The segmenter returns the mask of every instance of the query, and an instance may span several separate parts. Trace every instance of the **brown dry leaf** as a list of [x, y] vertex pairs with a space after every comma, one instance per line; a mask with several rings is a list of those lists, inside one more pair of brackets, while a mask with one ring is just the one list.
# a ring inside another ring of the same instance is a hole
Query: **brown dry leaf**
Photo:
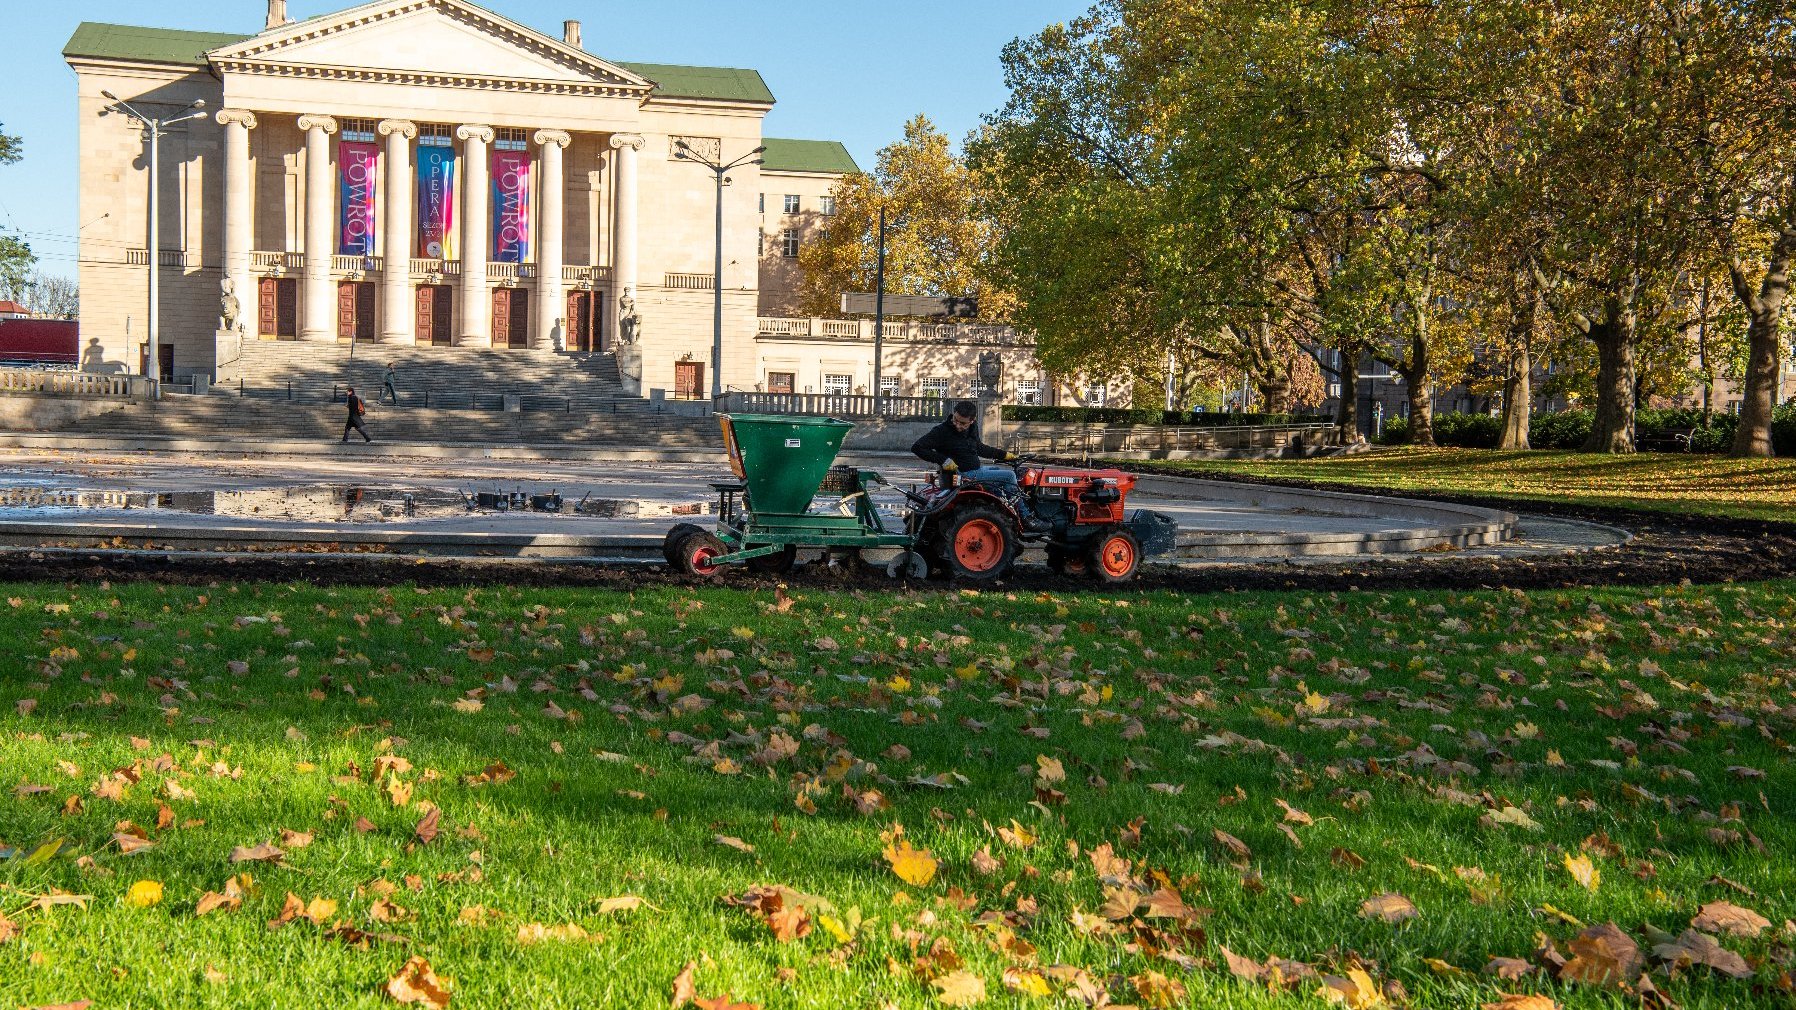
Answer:
[[809, 935], [813, 927], [809, 913], [799, 904], [789, 904], [771, 912], [767, 917], [767, 924], [778, 942], [788, 942]]
[[752, 853], [756, 850], [753, 845], [735, 836], [717, 834], [712, 838], [715, 843], [736, 849], [746, 853]]
[[991, 876], [1002, 870], [1003, 864], [991, 854], [988, 847], [983, 847], [972, 856], [971, 865], [976, 874], [982, 876]]
[[420, 820], [414, 828], [414, 835], [420, 843], [428, 844], [434, 841], [439, 833], [439, 825], [441, 814], [440, 809], [433, 806]]
[[288, 849], [300, 849], [309, 846], [314, 840], [313, 834], [309, 832], [300, 832], [284, 829], [280, 832], [281, 840], [281, 845]]
[[1044, 785], [1050, 785], [1065, 781], [1066, 775], [1063, 762], [1059, 759], [1039, 754], [1036, 759], [1037, 769], [1037, 782]]
[[965, 1007], [977, 1005], [985, 999], [986, 991], [983, 980], [970, 972], [962, 970], [949, 973], [932, 980], [931, 985], [936, 991], [936, 998], [943, 1006], [958, 1007]]
[[195, 909], [195, 916], [202, 916], [218, 910], [234, 911], [242, 905], [242, 897], [234, 896], [208, 891], [199, 899]]
[[1186, 986], [1177, 980], [1155, 971], [1150, 970], [1129, 979], [1146, 1006], [1158, 1008], [1170, 1008], [1183, 1003], [1187, 994]]
[[1525, 959], [1493, 956], [1481, 971], [1506, 980], [1514, 980], [1522, 977], [1535, 969], [1535, 965]]
[[1360, 915], [1366, 917], [1376, 917], [1390, 923], [1397, 923], [1419, 917], [1419, 911], [1408, 898], [1395, 892], [1382, 894], [1366, 900], [1360, 907]]
[[388, 980], [384, 991], [395, 1001], [402, 1004], [419, 1003], [433, 1010], [446, 1010], [452, 996], [447, 985], [435, 975], [426, 959], [418, 955], [410, 958], [400, 970]]
[[900, 838], [893, 844], [888, 844], [882, 853], [896, 875], [910, 885], [920, 887], [928, 885], [936, 873], [938, 864], [929, 851], [914, 848], [908, 840]]
[[578, 924], [565, 924], [550, 926], [540, 923], [525, 923], [518, 927], [516, 938], [520, 945], [532, 945], [551, 941], [568, 942], [598, 942], [603, 938], [596, 934], [591, 934]]
[[6, 916], [4, 911], [0, 911], [0, 946], [17, 937], [18, 931], [17, 923]]
[[1244, 862], [1250, 859], [1252, 854], [1250, 848], [1238, 838], [1219, 829], [1213, 829], [1213, 837], [1230, 855], [1235, 862]]
[[1584, 982], [1592, 985], [1621, 987], [1631, 984], [1640, 973], [1645, 961], [1635, 941], [1612, 923], [1586, 928], [1568, 944], [1573, 956], [1559, 971], [1559, 979]]
[[758, 1004], [734, 1002], [732, 996], [727, 992], [720, 996], [712, 998], [694, 998], [694, 1005], [701, 1010], [762, 1010]]
[[156, 843], [127, 832], [120, 831], [114, 834], [112, 840], [118, 847], [122, 855], [130, 855], [154, 847]]
[[1283, 818], [1284, 822], [1301, 826], [1311, 826], [1314, 822], [1313, 817], [1305, 812], [1293, 807], [1283, 799], [1275, 798], [1275, 803], [1284, 811]]
[[1266, 970], [1265, 966], [1256, 961], [1236, 954], [1225, 946], [1217, 945], [1223, 956], [1228, 969], [1234, 976], [1254, 980], [1258, 980], [1265, 974]]
[[1351, 1010], [1363, 1010], [1384, 1005], [1385, 1001], [1382, 992], [1376, 982], [1363, 970], [1356, 968], [1349, 970], [1347, 976], [1324, 975], [1317, 993], [1329, 1002], [1341, 1004]]
[[411, 918], [411, 911], [383, 896], [371, 904], [369, 908], [369, 917], [376, 922], [399, 922]]
[[1749, 978], [1754, 974], [1752, 969], [1739, 954], [1721, 947], [1717, 939], [1711, 935], [1695, 929], [1686, 929], [1674, 942], [1657, 944], [1652, 949], [1655, 957], [1682, 967], [1701, 963], [1733, 979]]
[[277, 863], [281, 861], [285, 854], [283, 850], [268, 843], [262, 843], [251, 848], [240, 846], [235, 847], [230, 851], [229, 860], [232, 864], [244, 862], [264, 862]]
[[1499, 1001], [1482, 1003], [1479, 1010], [1560, 1010], [1560, 1004], [1547, 996], [1535, 994], [1513, 994], [1505, 993], [1499, 995]]
[[278, 929], [286, 924], [304, 916], [306, 911], [306, 904], [295, 894], [289, 891], [286, 896], [281, 910], [276, 919], [270, 920], [267, 925], [270, 930]]
[[1771, 925], [1769, 920], [1750, 909], [1735, 905], [1724, 900], [1705, 903], [1690, 923], [1695, 929], [1726, 934], [1742, 938], [1755, 938]]
[[998, 827], [996, 831], [1001, 841], [1015, 848], [1025, 849], [1035, 844], [1038, 836], [1027, 829], [1013, 818], [1010, 827]]
[[598, 910], [599, 914], [608, 914], [617, 912], [634, 910], [641, 907], [656, 908], [644, 898], [634, 895], [627, 895], [601, 899]]
[[696, 961], [689, 961], [673, 981], [670, 1002], [670, 1010], [679, 1010], [696, 997], [695, 981]]

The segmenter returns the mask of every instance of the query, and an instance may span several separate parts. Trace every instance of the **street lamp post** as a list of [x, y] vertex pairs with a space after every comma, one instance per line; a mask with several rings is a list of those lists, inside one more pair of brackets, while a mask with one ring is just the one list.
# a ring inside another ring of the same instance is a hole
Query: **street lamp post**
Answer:
[[166, 127], [204, 116], [204, 100], [196, 99], [181, 111], [171, 116], [159, 118], [148, 115], [108, 91], [101, 91], [102, 96], [114, 103], [107, 111], [117, 111], [139, 122], [148, 145], [149, 194], [148, 203], [148, 323], [147, 356], [141, 372], [147, 377], [153, 375], [160, 381], [159, 314], [159, 137], [167, 132]]
[[690, 161], [708, 168], [714, 173], [716, 181], [716, 217], [714, 279], [714, 329], [711, 361], [712, 381], [712, 400], [714, 404], [722, 393], [721, 377], [723, 290], [722, 268], [723, 264], [723, 187], [728, 184], [726, 173], [734, 168], [749, 164], [760, 165], [766, 148], [761, 146], [735, 160], [725, 164], [714, 161], [698, 153], [685, 140], [678, 140], [674, 154], [675, 159]]

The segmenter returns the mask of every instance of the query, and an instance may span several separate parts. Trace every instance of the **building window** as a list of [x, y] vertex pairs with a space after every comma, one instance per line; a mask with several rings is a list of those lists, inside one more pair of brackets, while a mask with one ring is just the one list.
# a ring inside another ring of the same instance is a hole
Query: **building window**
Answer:
[[758, 197], [758, 212], [762, 214], [766, 213], [765, 209], [766, 205], [766, 193], [761, 193]]
[[799, 254], [799, 235], [796, 229], [783, 229], [781, 236], [782, 254], [785, 258], [796, 258]]
[[367, 119], [343, 119], [339, 121], [340, 131], [340, 140], [348, 142], [375, 143], [376, 139], [375, 121]]
[[418, 124], [418, 145], [423, 146], [454, 147], [453, 131], [451, 127], [445, 124]]
[[882, 375], [880, 379], [880, 388], [882, 395], [889, 397], [900, 395], [901, 382], [898, 376]]
[[827, 216], [831, 216], [835, 214], [835, 200], [833, 196], [824, 196], [819, 199], [818, 210], [821, 215]]
[[976, 398], [984, 395], [990, 391], [988, 387], [976, 377], [969, 382], [969, 394]]
[[1040, 378], [1022, 378], [1017, 381], [1017, 403], [1025, 405], [1039, 405], [1041, 401], [1041, 392], [1042, 384]]
[[526, 130], [514, 128], [497, 128], [495, 132], [494, 149], [504, 151], [527, 151], [529, 147], [528, 134]]
[[940, 399], [948, 397], [949, 387], [949, 379], [941, 377], [924, 377], [920, 383], [921, 396]]
[[779, 394], [792, 394], [795, 390], [795, 383], [796, 373], [788, 371], [769, 371], [767, 385], [768, 392]]
[[851, 374], [837, 374], [827, 373], [823, 375], [822, 386], [823, 393], [827, 395], [848, 395], [852, 392], [853, 378]]
[[758, 232], [757, 237], [757, 257], [765, 256], [765, 232]]
[[796, 195], [785, 195], [783, 199], [784, 201], [784, 213], [788, 215], [798, 214], [800, 211], [800, 196]]
[[1104, 407], [1107, 400], [1107, 386], [1101, 382], [1094, 382], [1089, 384], [1087, 391], [1087, 406], [1096, 407]]

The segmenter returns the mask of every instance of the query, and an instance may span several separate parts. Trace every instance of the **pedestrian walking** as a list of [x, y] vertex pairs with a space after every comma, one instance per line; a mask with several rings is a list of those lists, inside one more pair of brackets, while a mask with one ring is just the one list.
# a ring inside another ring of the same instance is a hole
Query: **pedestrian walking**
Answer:
[[392, 399], [392, 404], [397, 407], [398, 401], [396, 386], [396, 362], [389, 361], [384, 374], [381, 394], [380, 398], [383, 402], [389, 395]]
[[347, 389], [347, 418], [341, 441], [347, 443], [351, 429], [359, 432], [367, 443], [372, 443], [371, 438], [363, 425], [363, 416], [366, 411], [364, 402], [356, 393], [354, 387], [350, 385]]

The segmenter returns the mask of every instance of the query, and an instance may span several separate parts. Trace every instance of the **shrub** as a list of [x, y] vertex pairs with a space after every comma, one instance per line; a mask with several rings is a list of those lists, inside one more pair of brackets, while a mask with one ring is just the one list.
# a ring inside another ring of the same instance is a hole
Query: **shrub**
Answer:
[[1588, 438], [1593, 424], [1593, 414], [1590, 410], [1576, 409], [1549, 413], [1540, 413], [1532, 415], [1530, 423], [1530, 445], [1537, 449], [1579, 449]]
[[1377, 440], [1378, 444], [1385, 445], [1398, 445], [1407, 444], [1410, 439], [1410, 432], [1407, 419], [1400, 416], [1395, 416], [1384, 420], [1382, 431]]
[[1470, 448], [1494, 448], [1501, 438], [1502, 424], [1501, 419], [1487, 414], [1465, 413], [1442, 413], [1433, 415], [1432, 422], [1434, 443], [1443, 446]]
[[1776, 406], [1773, 411], [1772, 430], [1772, 437], [1775, 453], [1780, 456], [1796, 456], [1796, 401], [1788, 401]]
[[1123, 424], [1185, 426], [1248, 426], [1311, 423], [1330, 423], [1333, 419], [1313, 415], [1168, 411], [1157, 408], [1113, 408], [1062, 406], [1005, 405], [1002, 409], [1004, 420], [1015, 422], [1032, 421], [1095, 424]]

